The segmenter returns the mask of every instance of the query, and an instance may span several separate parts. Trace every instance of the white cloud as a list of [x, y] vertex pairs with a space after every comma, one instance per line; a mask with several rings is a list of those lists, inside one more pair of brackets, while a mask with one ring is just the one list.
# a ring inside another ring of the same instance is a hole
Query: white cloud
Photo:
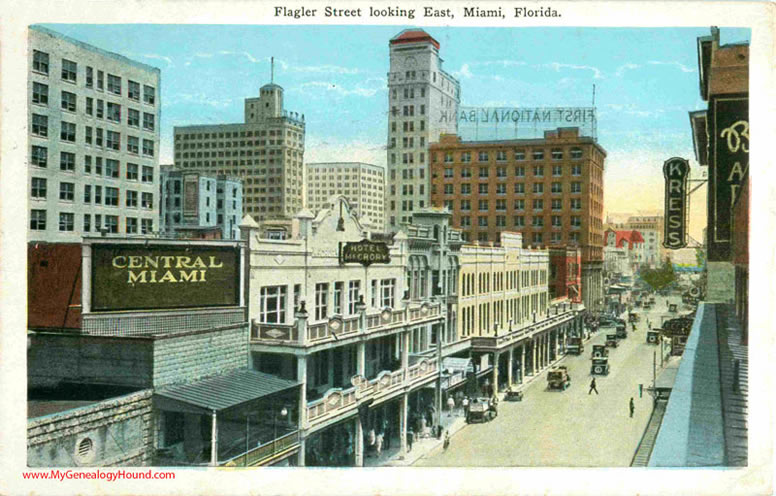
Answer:
[[462, 78], [469, 79], [473, 77], [473, 73], [471, 72], [469, 64], [465, 63], [464, 63], [458, 71], [454, 71], [453, 74], [456, 78]]
[[289, 70], [296, 72], [301, 72], [325, 74], [336, 74], [353, 75], [363, 72], [360, 70], [355, 68], [351, 68], [327, 64], [316, 66], [290, 66]]
[[151, 53], [145, 54], [132, 54], [129, 56], [137, 56], [149, 59], [156, 60], [160, 60], [166, 63], [168, 67], [173, 66], [173, 61], [170, 57]]
[[632, 63], [626, 63], [619, 67], [616, 71], [615, 75], [618, 77], [622, 77], [625, 73], [626, 71], [631, 70], [637, 69], [641, 67], [640, 65]]
[[523, 61], [507, 60], [497, 60], [495, 61], [490, 61], [476, 62], [472, 64], [474, 65], [485, 66], [498, 65], [506, 68], [507, 67], [525, 66], [527, 63]]
[[216, 99], [211, 97], [204, 93], [175, 93], [172, 97], [168, 98], [166, 104], [171, 105], [175, 105], [180, 103], [184, 103], [196, 105], [198, 104], [208, 106], [215, 108], [227, 108], [231, 106], [233, 102], [233, 100], [229, 98]]
[[591, 66], [568, 64], [553, 62], [545, 65], [547, 67], [549, 67], [559, 73], [562, 69], [581, 70], [589, 70], [593, 72], [593, 79], [603, 79], [602, 72], [598, 68]]
[[681, 70], [682, 72], [687, 73], [693, 73], [697, 71], [694, 68], [688, 67], [681, 63], [677, 61], [649, 61], [648, 64], [653, 65], [663, 65], [674, 66]]
[[357, 86], [353, 89], [349, 89], [331, 82], [321, 81], [308, 81], [287, 91], [291, 92], [295, 91], [303, 93], [313, 93], [322, 90], [328, 92], [332, 92], [340, 96], [349, 96], [372, 97], [380, 91], [384, 90], [384, 88], [368, 88], [361, 86]]

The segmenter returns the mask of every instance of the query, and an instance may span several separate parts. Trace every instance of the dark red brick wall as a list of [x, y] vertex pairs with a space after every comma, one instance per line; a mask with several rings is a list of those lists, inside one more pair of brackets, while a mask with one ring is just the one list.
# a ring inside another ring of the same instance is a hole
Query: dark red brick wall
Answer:
[[51, 328], [62, 328], [81, 329], [81, 244], [63, 243], [29, 243], [28, 248], [28, 329]]

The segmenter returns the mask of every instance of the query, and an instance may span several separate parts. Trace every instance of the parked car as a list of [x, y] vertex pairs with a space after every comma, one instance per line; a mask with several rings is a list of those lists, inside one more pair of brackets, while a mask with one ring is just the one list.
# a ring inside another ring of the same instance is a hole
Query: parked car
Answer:
[[466, 419], [466, 423], [484, 422], [488, 422], [497, 416], [497, 409], [491, 404], [492, 400], [485, 397], [479, 397], [472, 400], [469, 406], [469, 410]]
[[659, 343], [660, 335], [659, 331], [648, 331], [647, 333], [646, 342], [649, 344], [657, 344]]
[[677, 313], [678, 311], [677, 304], [669, 304], [669, 312], [672, 313]]
[[622, 324], [618, 324], [616, 328], [616, 338], [619, 339], [623, 339], [627, 338], [627, 332], [625, 323], [623, 322]]
[[566, 366], [556, 366], [549, 371], [547, 376], [548, 384], [548, 389], [553, 390], [560, 390], [562, 391], [568, 388], [571, 380]]
[[607, 334], [606, 337], [605, 345], [606, 347], [615, 348], [618, 346], [618, 342], [617, 337], [615, 334]]

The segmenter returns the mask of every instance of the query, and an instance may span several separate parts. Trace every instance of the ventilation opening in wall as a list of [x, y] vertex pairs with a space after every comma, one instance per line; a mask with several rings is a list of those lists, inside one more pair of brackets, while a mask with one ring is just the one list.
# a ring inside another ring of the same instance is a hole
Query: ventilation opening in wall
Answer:
[[93, 441], [89, 437], [85, 437], [77, 444], [76, 449], [76, 455], [78, 460], [82, 462], [88, 462], [93, 458], [94, 454], [94, 445]]

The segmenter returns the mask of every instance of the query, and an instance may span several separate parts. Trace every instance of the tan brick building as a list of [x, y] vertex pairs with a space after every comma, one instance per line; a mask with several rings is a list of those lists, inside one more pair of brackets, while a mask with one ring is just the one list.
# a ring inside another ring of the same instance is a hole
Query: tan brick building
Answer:
[[559, 128], [544, 133], [544, 138], [495, 141], [463, 141], [456, 135], [443, 134], [439, 142], [430, 144], [431, 166], [431, 201], [434, 206], [444, 206], [452, 212], [452, 226], [462, 230], [465, 240], [498, 242], [502, 231], [522, 231], [525, 244], [546, 246], [575, 245], [580, 246], [582, 255], [583, 299], [588, 309], [594, 309], [602, 296], [601, 275], [603, 256], [603, 176], [606, 151], [591, 138], [580, 136], [578, 128]]

